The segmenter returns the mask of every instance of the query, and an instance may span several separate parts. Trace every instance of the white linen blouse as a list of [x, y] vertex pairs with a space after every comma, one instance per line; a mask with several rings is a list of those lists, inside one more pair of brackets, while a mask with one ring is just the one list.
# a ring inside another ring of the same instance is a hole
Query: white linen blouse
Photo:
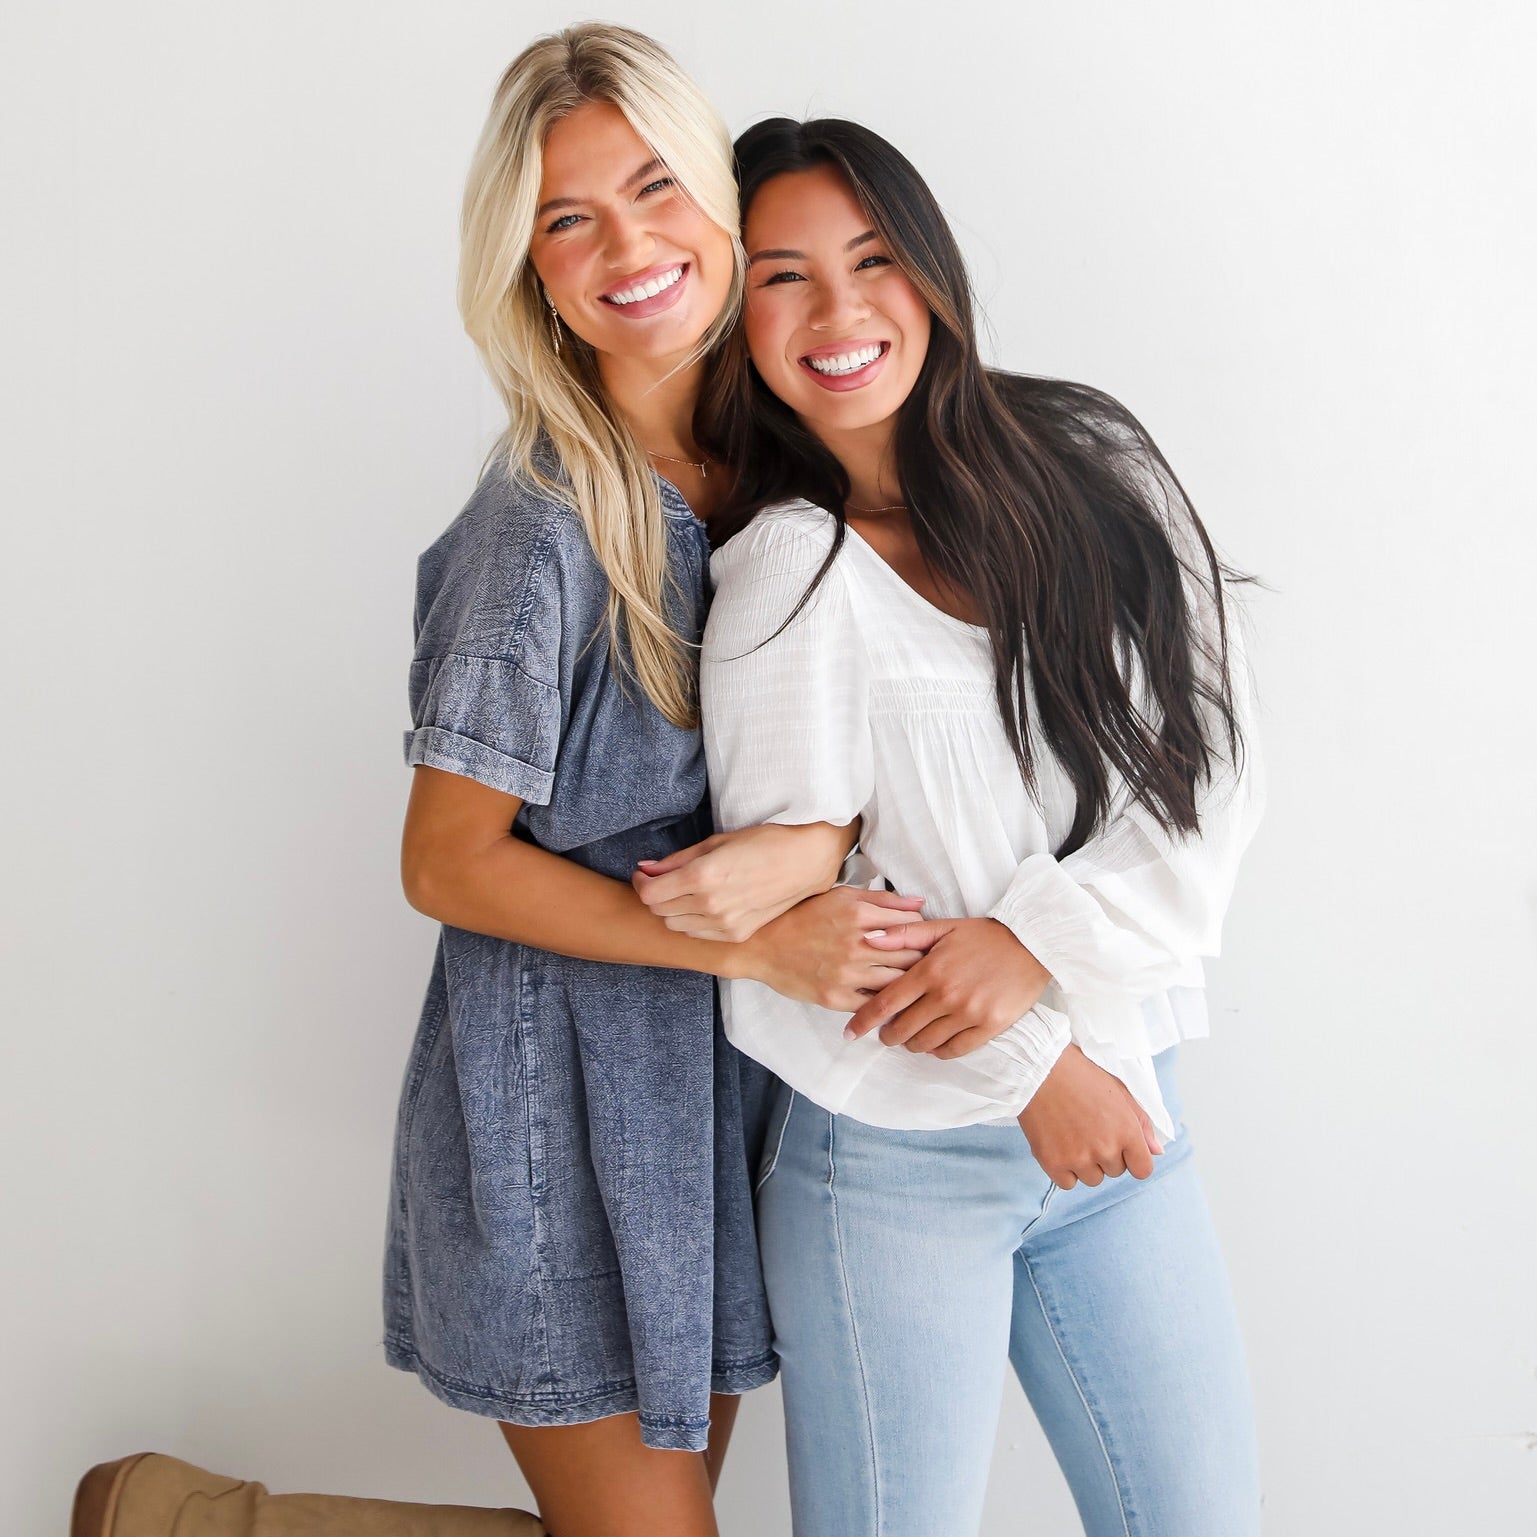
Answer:
[[852, 528], [816, 594], [781, 631], [832, 547], [835, 524], [829, 513], [802, 500], [766, 510], [711, 558], [715, 593], [703, 642], [701, 685], [703, 731], [717, 828], [862, 820], [860, 881], [883, 876], [902, 894], [923, 895], [925, 917], [991, 916], [1006, 925], [1053, 976], [1038, 1005], [990, 1043], [954, 1061], [883, 1045], [876, 1034], [845, 1041], [846, 1015], [783, 997], [755, 980], [722, 982], [725, 1027], [732, 1042], [824, 1108], [883, 1128], [936, 1129], [1011, 1119], [1026, 1105], [1070, 1040], [1125, 1083], [1166, 1138], [1175, 1132], [1152, 1069], [1152, 1056], [1183, 1039], [1207, 1034], [1201, 957], [1215, 954], [1239, 858], [1262, 810], [1250, 686], [1237, 622], [1228, 624], [1234, 700], [1245, 745], [1241, 773], [1228, 764], [1199, 792], [1200, 835], [1172, 838], [1116, 783], [1110, 816], [1081, 849], [1057, 859], [1074, 817], [1074, 787], [1049, 749], [1035, 734], [1036, 785], [1026, 788], [1003, 729], [987, 631], [944, 613], [911, 588]]

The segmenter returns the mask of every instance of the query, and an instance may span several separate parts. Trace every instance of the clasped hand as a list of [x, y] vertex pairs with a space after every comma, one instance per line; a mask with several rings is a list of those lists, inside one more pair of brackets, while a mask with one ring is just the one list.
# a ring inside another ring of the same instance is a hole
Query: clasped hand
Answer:
[[711, 836], [661, 859], [640, 861], [631, 882], [644, 904], [672, 930], [696, 938], [739, 943], [807, 897], [828, 890], [835, 882], [852, 835], [829, 824], [796, 825], [765, 824]]
[[[997, 1036], [1036, 1005], [1051, 976], [1009, 929], [990, 918], [914, 922], [870, 939], [871, 946], [924, 950], [925, 956], [856, 1011], [846, 1032], [855, 1037], [878, 1029], [883, 1042], [949, 1059], [966, 1055]], [[1017, 1119], [1038, 1163], [1058, 1187], [1070, 1189], [1079, 1182], [1092, 1186], [1125, 1173], [1147, 1179], [1163, 1146], [1148, 1117], [1121, 1080], [1089, 1060], [1076, 1045], [1068, 1045]]]
[[711, 837], [661, 860], [642, 862], [631, 881], [642, 902], [672, 930], [700, 939], [732, 942], [735, 948], [721, 972], [759, 980], [783, 995], [842, 1013], [850, 1012], [920, 958], [923, 952], [900, 945], [875, 948], [866, 935], [915, 918], [923, 899], [833, 884], [851, 841], [851, 830], [826, 824], [790, 827], [769, 824]]
[[966, 1055], [993, 1039], [1035, 1007], [1051, 975], [1005, 926], [988, 917], [915, 921], [870, 938], [874, 949], [922, 950], [924, 957], [856, 1010], [845, 1031], [851, 1040], [877, 1030], [883, 1043], [948, 1059]]
[[[767, 826], [716, 836], [637, 870], [633, 883], [642, 900], [676, 932], [738, 943], [744, 955], [743, 972], [789, 996], [852, 1015], [845, 1030], [851, 1040], [877, 1030], [883, 1044], [946, 1059], [964, 1057], [998, 1036], [1033, 1008], [1051, 979], [1048, 971], [1006, 927], [991, 918], [920, 920], [921, 899], [851, 887], [827, 889], [843, 853], [836, 837], [827, 845], [825, 881], [787, 892], [784, 872], [789, 845], [803, 857], [805, 830]], [[1048, 1176], [1062, 1189], [1128, 1173], [1146, 1179], [1163, 1147], [1145, 1113], [1121, 1081], [1069, 1045], [1017, 1119], [1034, 1155]]]

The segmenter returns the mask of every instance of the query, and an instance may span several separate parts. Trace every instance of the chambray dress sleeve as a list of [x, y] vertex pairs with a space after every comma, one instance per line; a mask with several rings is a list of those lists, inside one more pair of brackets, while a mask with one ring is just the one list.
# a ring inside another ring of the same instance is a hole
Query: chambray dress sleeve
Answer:
[[547, 805], [552, 797], [563, 715], [563, 672], [572, 649], [564, 643], [572, 622], [563, 555], [570, 538], [571, 513], [492, 473], [444, 536], [422, 556], [418, 569], [415, 652], [410, 675], [411, 728], [405, 736], [405, 761], [465, 776], [532, 805]]

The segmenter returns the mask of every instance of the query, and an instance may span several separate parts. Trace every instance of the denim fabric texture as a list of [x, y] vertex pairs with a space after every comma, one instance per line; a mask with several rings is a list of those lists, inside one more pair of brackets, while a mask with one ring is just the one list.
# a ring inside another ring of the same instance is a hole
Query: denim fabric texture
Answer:
[[[1143, 1183], [1127, 1175], [1063, 1192], [1050, 1183], [1017, 1127], [977, 1126], [951, 1131], [884, 1131], [829, 1112], [784, 1089], [759, 1178], [760, 1230], [783, 1376], [794, 1537], [969, 1537], [980, 1525], [1006, 1367], [1012, 1364], [1071, 1487], [1087, 1537], [1259, 1537], [1260, 1502], [1253, 1418], [1242, 1349], [1226, 1277], [1183, 1126]], [[1154, 1058], [1161, 1091], [1179, 1125], [1172, 1048]], [[1018, 1530], [1037, 1530], [1024, 1510]]]
[[[451, 1405], [523, 1425], [565, 1425], [635, 1410], [651, 1447], [697, 1450], [705, 1446], [710, 1391], [738, 1393], [772, 1379], [775, 1368], [753, 1224], [749, 1172], [758, 1158], [773, 1080], [724, 1040], [712, 978], [700, 974], [578, 960], [444, 926], [406, 1074], [396, 1132], [384, 1292], [386, 1357]], [[514, 834], [611, 877], [627, 880], [637, 860], [664, 855], [709, 833], [704, 760], [698, 731], [674, 728], [612, 663], [606, 619], [609, 587], [576, 514], [496, 464], [419, 566], [406, 761], [464, 775], [523, 800]], [[670, 564], [679, 589], [678, 628], [697, 641], [708, 600], [707, 534], [674, 487], [662, 483]]]

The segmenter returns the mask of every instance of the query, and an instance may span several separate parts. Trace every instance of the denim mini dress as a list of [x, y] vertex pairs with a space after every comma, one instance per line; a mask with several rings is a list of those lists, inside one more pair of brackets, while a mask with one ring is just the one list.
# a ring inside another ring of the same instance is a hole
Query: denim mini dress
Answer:
[[[524, 1426], [575, 1424], [634, 1410], [649, 1446], [700, 1451], [706, 1445], [710, 1391], [737, 1394], [771, 1380], [776, 1370], [753, 1222], [751, 1183], [775, 1081], [724, 1040], [712, 977], [692, 972], [584, 961], [444, 926], [405, 1078], [395, 1137], [384, 1290], [386, 1356], [450, 1405]], [[670, 724], [630, 676], [615, 675], [607, 624], [608, 584], [576, 514], [531, 484], [513, 480], [499, 456], [460, 515], [419, 562], [406, 761], [458, 773], [523, 800], [513, 833], [616, 880], [711, 831], [700, 733]], [[709, 596], [707, 533], [672, 485], [661, 483], [678, 631], [697, 642]]]

